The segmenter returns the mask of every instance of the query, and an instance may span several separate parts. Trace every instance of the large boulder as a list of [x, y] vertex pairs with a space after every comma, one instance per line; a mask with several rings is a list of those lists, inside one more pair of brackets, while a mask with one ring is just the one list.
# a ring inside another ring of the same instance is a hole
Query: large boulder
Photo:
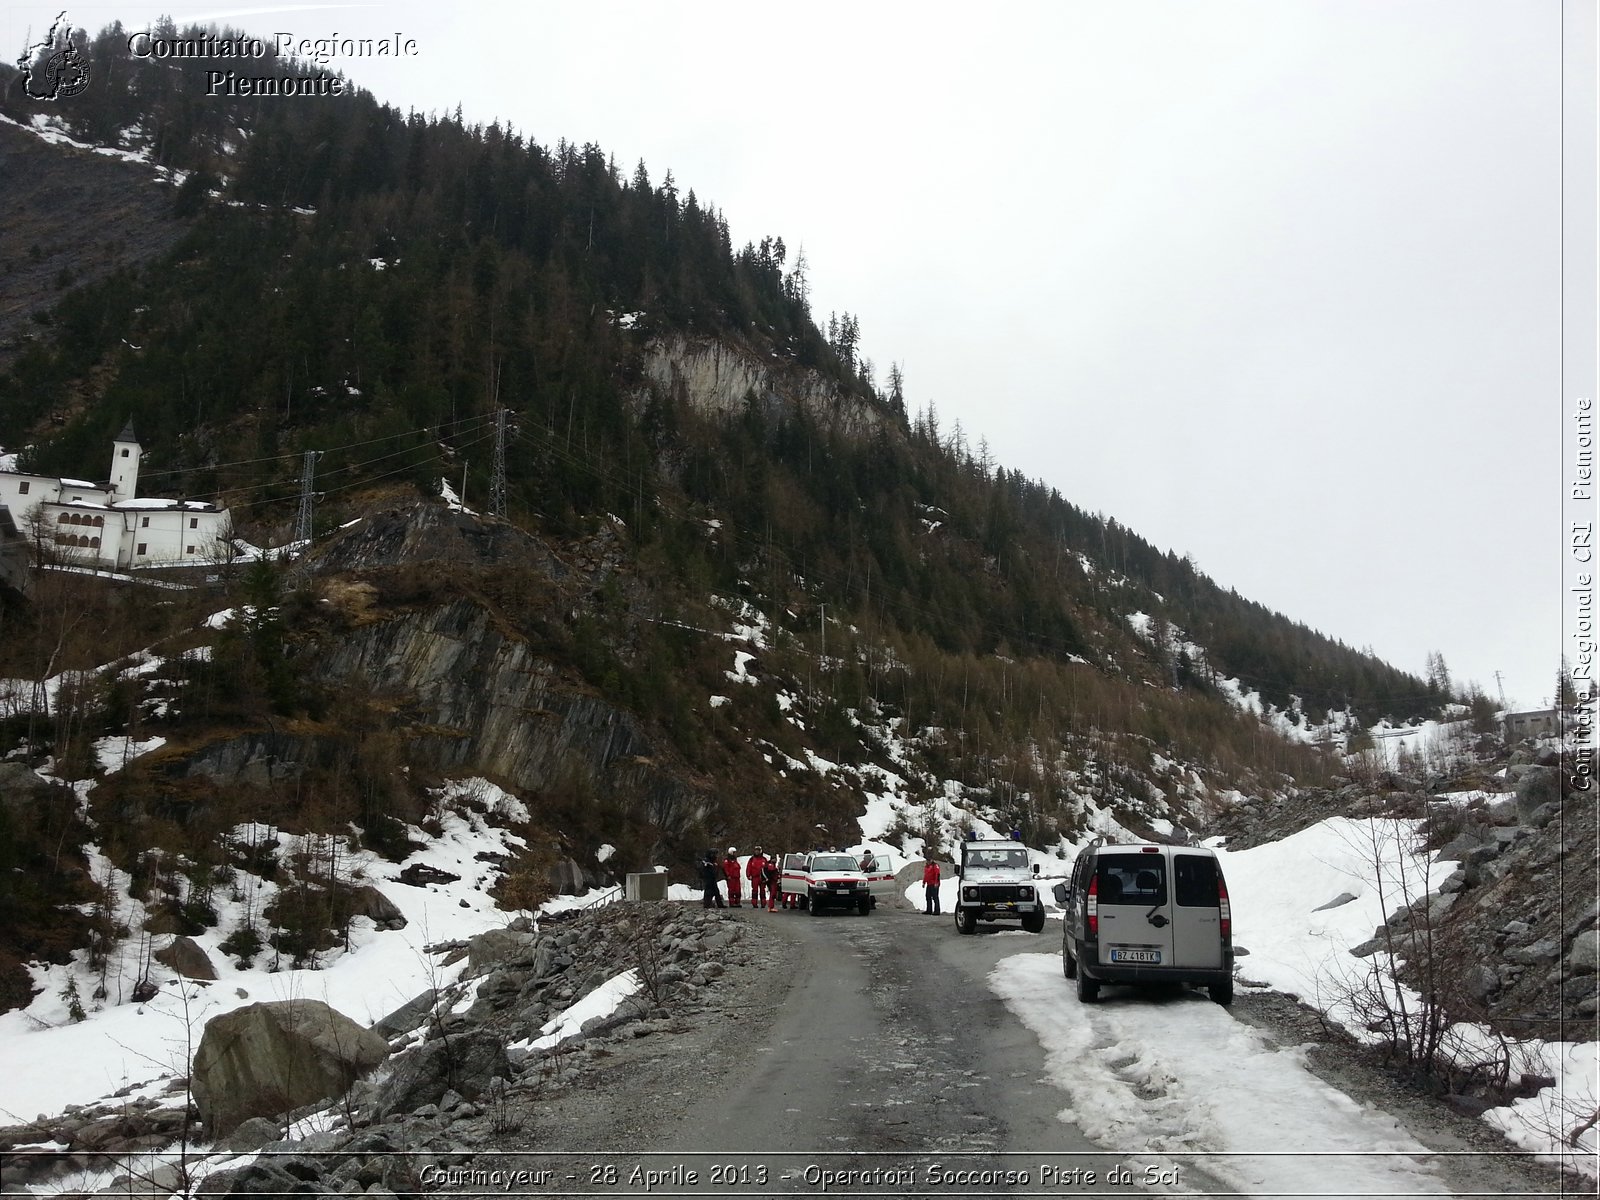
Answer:
[[167, 966], [177, 974], [187, 979], [213, 981], [217, 979], [217, 973], [205, 951], [191, 937], [179, 936], [170, 945], [153, 953], [155, 960]]
[[319, 1000], [295, 1000], [257, 1003], [214, 1018], [206, 1025], [191, 1071], [194, 1100], [206, 1127], [215, 1136], [224, 1136], [250, 1117], [279, 1116], [297, 1107], [342, 1095], [355, 1080], [388, 1058], [389, 1048], [383, 1039]]
[[70, 789], [60, 783], [45, 779], [22, 764], [13, 762], [0, 762], [0, 806], [14, 819], [29, 815], [53, 803], [73, 803], [75, 799]]
[[349, 896], [351, 916], [367, 916], [379, 930], [391, 930], [403, 929], [407, 924], [407, 920], [397, 905], [373, 885], [363, 885], [352, 890]]
[[503, 963], [533, 962], [541, 941], [537, 935], [503, 928], [495, 928], [474, 936], [468, 943], [468, 978], [474, 978], [485, 973], [493, 966]]
[[1554, 767], [1539, 766], [1531, 769], [1518, 780], [1515, 791], [1515, 802], [1518, 818], [1524, 822], [1530, 822], [1539, 809], [1548, 804], [1559, 805], [1561, 798], [1560, 774]]

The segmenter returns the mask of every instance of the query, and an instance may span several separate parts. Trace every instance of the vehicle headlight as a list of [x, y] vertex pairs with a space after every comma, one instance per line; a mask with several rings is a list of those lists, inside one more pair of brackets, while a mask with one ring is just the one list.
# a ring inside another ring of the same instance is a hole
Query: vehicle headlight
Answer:
[[974, 902], [977, 898], [977, 889], [972, 887], [963, 889], [963, 899]]
[[1034, 899], [1034, 891], [1032, 887], [1024, 886], [1019, 888], [1018, 894], [1020, 900], [1026, 901], [1030, 901]]

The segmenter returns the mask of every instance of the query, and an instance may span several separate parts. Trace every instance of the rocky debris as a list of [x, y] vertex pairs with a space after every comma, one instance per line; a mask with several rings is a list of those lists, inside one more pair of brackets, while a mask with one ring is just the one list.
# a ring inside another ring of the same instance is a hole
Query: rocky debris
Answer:
[[342, 1095], [355, 1080], [388, 1058], [389, 1048], [384, 1040], [319, 1000], [259, 1002], [214, 1018], [207, 1024], [193, 1063], [192, 1075], [195, 1103], [208, 1130], [215, 1135], [228, 1134], [248, 1118], [278, 1116], [293, 1107]]
[[414, 1030], [424, 1023], [435, 1009], [438, 996], [437, 990], [431, 987], [379, 1020], [371, 1028], [372, 1032], [388, 1041]]
[[[57, 1117], [40, 1116], [26, 1125], [0, 1127], [0, 1179], [6, 1192], [24, 1190], [57, 1181], [49, 1190], [59, 1190], [61, 1179], [95, 1167], [102, 1156], [144, 1151], [168, 1145], [179, 1137], [188, 1123], [198, 1119], [193, 1110], [149, 1097], [90, 1106], [72, 1105]], [[64, 1150], [55, 1154], [26, 1153], [29, 1147], [58, 1147]]]
[[[338, 1106], [334, 1130], [297, 1143], [276, 1142], [270, 1155], [246, 1167], [210, 1174], [196, 1195], [364, 1192], [379, 1199], [421, 1192], [417, 1159], [402, 1152], [423, 1148], [453, 1156], [503, 1146], [507, 1134], [533, 1123], [537, 1103], [580, 1090], [623, 1043], [670, 1036], [702, 1023], [694, 1019], [722, 1001], [722, 990], [759, 960], [765, 970], [773, 964], [761, 952], [762, 933], [749, 931], [734, 913], [691, 905], [620, 903], [544, 923], [536, 934], [522, 930], [490, 931], [455, 949], [477, 965], [463, 984], [418, 997], [376, 1025], [386, 1036], [420, 1032], [421, 1039], [391, 1058], [386, 1070], [355, 1083]], [[642, 988], [611, 1014], [592, 1019], [554, 1048], [531, 1048], [545, 1024], [623, 971], [637, 972]], [[266, 1138], [266, 1124], [245, 1123], [235, 1135]], [[470, 990], [474, 1000], [464, 1011], [455, 1011]]]
[[168, 946], [154, 952], [153, 958], [184, 978], [205, 981], [217, 980], [216, 970], [204, 950], [190, 937], [178, 936]]
[[496, 1080], [501, 1080], [513, 1073], [501, 1037], [485, 1028], [444, 1028], [439, 1037], [425, 1042], [413, 1053], [403, 1056], [388, 1077], [377, 1086], [372, 1113], [378, 1118], [417, 1112], [428, 1106], [445, 1107], [448, 1096], [475, 1101], [485, 1095]]

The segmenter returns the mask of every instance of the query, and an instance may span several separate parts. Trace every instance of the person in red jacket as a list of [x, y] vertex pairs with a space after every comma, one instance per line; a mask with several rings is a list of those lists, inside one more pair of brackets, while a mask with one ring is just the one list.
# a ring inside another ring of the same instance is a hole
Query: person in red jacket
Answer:
[[745, 866], [745, 875], [748, 880], [752, 906], [759, 910], [767, 905], [765, 870], [767, 861], [761, 846], [757, 845]]
[[923, 875], [923, 882], [925, 890], [925, 915], [940, 915], [940, 891], [941, 871], [938, 863], [930, 859], [925, 864]]
[[730, 907], [739, 907], [741, 894], [741, 872], [735, 847], [729, 846], [722, 867], [728, 887], [728, 902]]

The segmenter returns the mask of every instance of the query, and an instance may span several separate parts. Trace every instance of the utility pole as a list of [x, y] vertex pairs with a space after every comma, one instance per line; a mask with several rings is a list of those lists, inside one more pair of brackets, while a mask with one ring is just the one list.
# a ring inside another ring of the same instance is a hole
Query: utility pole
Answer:
[[503, 521], [506, 517], [506, 483], [505, 446], [508, 411], [502, 407], [495, 413], [495, 436], [491, 480], [490, 503], [491, 515]]
[[294, 540], [309, 544], [313, 535], [314, 494], [313, 489], [315, 463], [321, 452], [306, 450], [303, 456], [302, 476], [300, 501]]
[[821, 637], [821, 653], [819, 657], [819, 670], [825, 670], [826, 647], [825, 604], [820, 604], [819, 609], [819, 626]]

